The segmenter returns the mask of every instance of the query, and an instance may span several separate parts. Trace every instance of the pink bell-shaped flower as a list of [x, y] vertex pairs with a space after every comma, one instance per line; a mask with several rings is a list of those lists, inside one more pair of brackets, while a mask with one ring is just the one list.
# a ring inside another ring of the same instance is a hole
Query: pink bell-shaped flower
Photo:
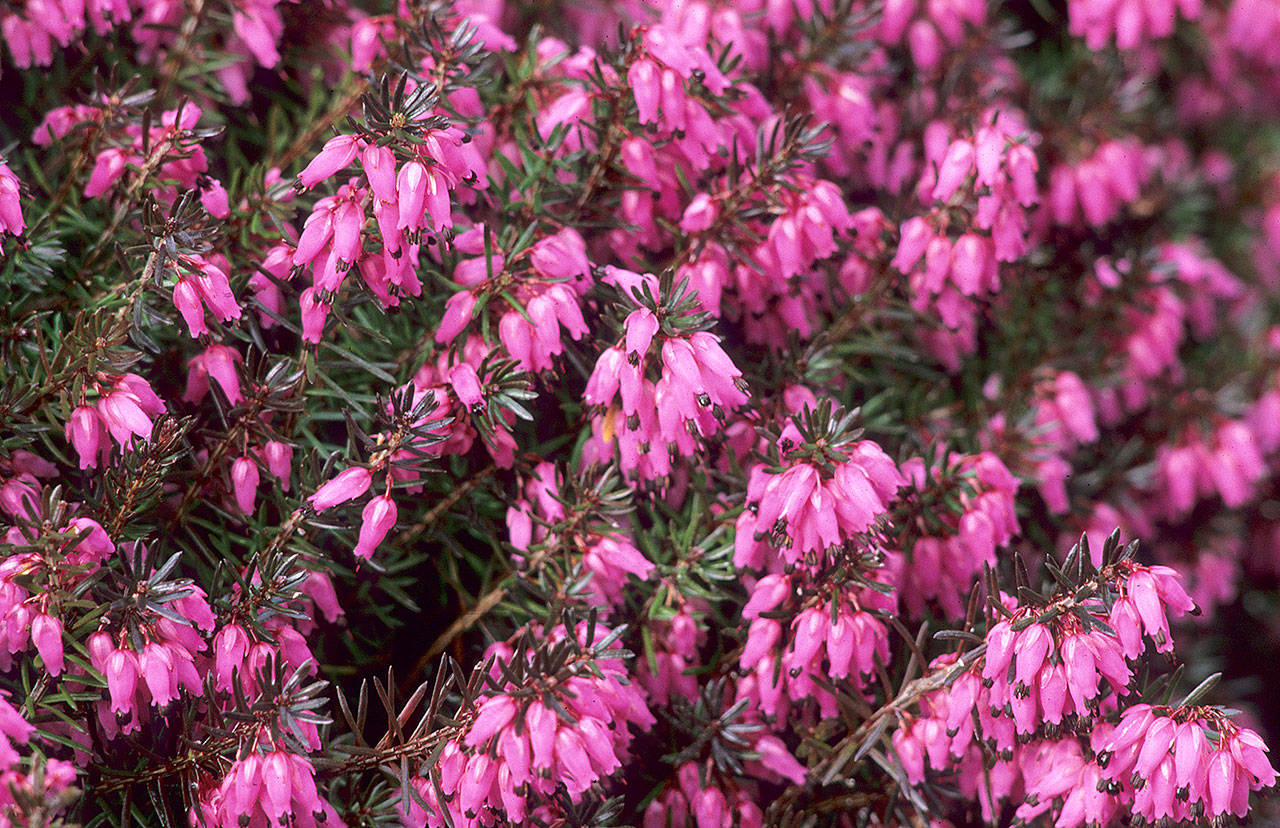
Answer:
[[355, 556], [369, 560], [373, 551], [395, 524], [397, 517], [397, 510], [394, 500], [387, 496], [381, 495], [371, 498], [362, 511], [362, 523], [359, 534], [359, 539], [354, 551]]
[[59, 619], [39, 612], [31, 621], [31, 638], [44, 662], [46, 669], [54, 676], [60, 675], [63, 671], [64, 667], [62, 635], [62, 625]]
[[253, 514], [255, 499], [260, 477], [257, 463], [249, 457], [240, 457], [233, 462], [231, 474], [235, 499], [242, 512], [249, 515]]
[[74, 409], [66, 427], [66, 437], [79, 454], [79, 465], [81, 469], [96, 468], [98, 464], [99, 454], [105, 446], [103, 428], [97, 409], [86, 405], [81, 405]]
[[360, 496], [368, 490], [372, 481], [371, 471], [363, 467], [352, 467], [345, 470], [319, 488], [308, 500], [316, 511], [322, 511]]

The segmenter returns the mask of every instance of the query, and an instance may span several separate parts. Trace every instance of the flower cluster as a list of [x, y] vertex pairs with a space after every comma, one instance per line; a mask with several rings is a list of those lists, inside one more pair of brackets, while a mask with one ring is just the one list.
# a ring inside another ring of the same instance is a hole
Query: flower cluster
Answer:
[[340, 828], [344, 825], [330, 804], [318, 795], [315, 779], [315, 769], [306, 757], [277, 749], [251, 753], [233, 764], [216, 789], [200, 802], [192, 817], [217, 827], [287, 825], [301, 828]]
[[1203, 12], [1202, 0], [1179, 0], [1162, 3], [1145, 3], [1140, 0], [1121, 0], [1117, 2], [1101, 2], [1097, 0], [1071, 0], [1068, 9], [1070, 31], [1073, 35], [1084, 38], [1087, 46], [1092, 49], [1102, 49], [1113, 36], [1119, 49], [1134, 49], [1147, 41], [1170, 36], [1179, 16], [1189, 20], [1197, 20]]
[[1, 7], [0, 310], [0, 825], [461, 826], [1080, 825], [1276, 822], [1270, 759], [1278, 707], [1247, 673], [1276, 656], [1268, 626], [1280, 561], [1280, 17], [1273, 0], [794, 0], [511, 3], [504, 0], [17, 0]]
[[240, 318], [241, 309], [231, 290], [228, 277], [224, 269], [196, 254], [182, 257], [174, 262], [176, 277], [173, 288], [173, 303], [181, 313], [194, 339], [208, 332], [203, 315], [206, 310], [222, 323]]
[[[12, 666], [12, 656], [34, 645], [48, 673], [57, 676], [65, 670], [64, 627], [55, 593], [80, 587], [117, 549], [100, 524], [87, 517], [73, 517], [63, 529], [42, 539], [13, 526], [3, 540], [17, 547], [26, 547], [32, 550], [11, 555], [0, 564], [0, 598], [4, 631], [0, 662]], [[39, 542], [46, 539], [52, 542], [49, 548]]]
[[456, 250], [476, 257], [459, 261], [452, 278], [469, 289], [453, 295], [446, 303], [445, 315], [435, 336], [437, 343], [449, 343], [466, 329], [478, 307], [487, 307], [488, 300], [497, 293], [509, 298], [507, 307], [498, 320], [498, 335], [503, 346], [525, 372], [536, 373], [553, 367], [552, 358], [564, 352], [561, 329], [577, 342], [588, 332], [580, 305], [580, 295], [589, 287], [591, 268], [581, 236], [570, 227], [540, 240], [526, 251], [530, 269], [525, 275], [507, 272], [507, 259], [502, 253], [484, 249], [484, 228], [474, 228], [458, 236]]
[[1265, 754], [1267, 749], [1257, 734], [1233, 723], [1215, 709], [1200, 707], [1169, 707], [1140, 704], [1127, 708], [1097, 756], [1104, 781], [1134, 786], [1134, 813], [1153, 823], [1164, 818], [1179, 821], [1202, 815], [1218, 821], [1230, 814], [1242, 818], [1248, 811], [1249, 791], [1274, 786], [1277, 776]]
[[745, 568], [773, 567], [777, 561], [787, 564], [823, 557], [824, 552], [874, 528], [905, 481], [895, 464], [874, 441], [847, 438], [847, 418], [839, 418], [829, 409], [821, 409], [815, 417], [791, 417], [774, 443], [781, 463], [774, 467], [759, 465], [752, 470], [747, 490], [748, 508], [739, 516], [736, 527], [735, 564]]
[[[627, 673], [614, 661], [595, 661], [594, 671], [584, 666], [606, 654], [616, 639], [605, 626], [593, 624], [593, 630], [582, 627], [574, 633], [579, 652], [554, 667], [557, 678], [530, 673], [518, 684], [507, 681], [477, 703], [474, 717], [460, 738], [447, 743], [440, 757], [438, 789], [429, 779], [417, 778], [413, 782], [427, 808], [408, 802], [404, 818], [414, 824], [445, 825], [444, 808], [453, 824], [467, 826], [486, 824], [498, 814], [520, 824], [561, 787], [576, 802], [596, 784], [617, 772], [628, 757], [633, 734], [630, 727], [647, 731], [655, 721], [638, 689], [623, 683]], [[522, 657], [505, 644], [497, 644], [494, 653], [506, 676], [518, 675], [538, 666], [510, 663]], [[553, 644], [571, 634], [561, 625], [548, 632]]]
[[[142, 645], [128, 632], [122, 635], [106, 629], [89, 636], [88, 647], [91, 665], [106, 678], [110, 701], [97, 703], [99, 720], [106, 733], [137, 730], [152, 707], [164, 709], [185, 692], [198, 697], [204, 692], [204, 682], [196, 666], [197, 654], [207, 649], [207, 642], [199, 633], [212, 631], [214, 617], [202, 592], [193, 586], [183, 589], [175, 585], [159, 590], [152, 600], [161, 610], [147, 609], [136, 622]], [[167, 603], [181, 614], [176, 622], [163, 608]]]
[[576, 558], [571, 566], [579, 567], [582, 574], [590, 578], [585, 590], [593, 604], [619, 605], [630, 574], [643, 581], [653, 573], [655, 567], [635, 546], [619, 516], [607, 513], [612, 498], [616, 503], [617, 493], [608, 491], [609, 485], [615, 482], [606, 474], [578, 499], [563, 491], [553, 465], [544, 462], [535, 467], [525, 487], [526, 495], [509, 508], [506, 517], [512, 547], [528, 559], [544, 556], [557, 549], [569, 550]]
[[741, 378], [743, 372], [727, 357], [717, 336], [701, 329], [702, 315], [691, 311], [698, 301], [684, 282], [663, 292], [654, 277], [613, 269], [606, 278], [628, 293], [635, 308], [624, 319], [622, 339], [601, 354], [587, 382], [583, 400], [601, 412], [592, 418], [593, 458], [603, 460], [614, 455], [614, 441], [621, 469], [651, 480], [667, 477], [676, 458], [696, 455], [700, 438], [710, 438], [722, 429], [728, 416], [748, 400]]
[[[1136, 681], [1132, 664], [1150, 640], [1158, 650], [1169, 651], [1168, 615], [1193, 608], [1172, 570], [1141, 566], [1117, 550], [1114, 534], [1098, 552], [1103, 568], [1094, 569], [1089, 548], [1075, 547], [1065, 566], [1097, 573], [1078, 585], [1064, 581], [1047, 604], [1022, 604], [1002, 596], [1013, 609], [987, 629], [981, 657], [967, 663], [951, 655], [941, 657], [933, 667], [949, 676], [947, 685], [926, 695], [918, 716], [908, 716], [892, 740], [912, 781], [924, 780], [927, 766], [935, 771], [958, 774], [962, 787], [975, 785], [974, 745], [983, 744], [998, 757], [991, 794], [998, 798], [1026, 796], [1017, 814], [1028, 821], [1051, 811], [1060, 827], [1104, 823], [1131, 803], [1133, 813], [1152, 823], [1218, 819], [1247, 807], [1248, 792], [1274, 785], [1275, 776], [1257, 734], [1230, 721], [1219, 708], [1191, 706], [1186, 701], [1175, 707], [1127, 702]], [[993, 799], [983, 799], [985, 811], [996, 807]]]
[[1103, 226], [1115, 218], [1122, 206], [1136, 201], [1152, 173], [1153, 166], [1150, 151], [1134, 139], [1103, 142], [1091, 155], [1072, 164], [1062, 164], [1053, 168], [1046, 200], [1051, 215], [1055, 223], [1069, 225], [1081, 220], [1095, 227]]
[[[997, 551], [1020, 532], [1014, 504], [1019, 483], [994, 453], [984, 453], [972, 456], [952, 456], [942, 468], [929, 469], [920, 457], [903, 462], [901, 470], [911, 489], [902, 497], [916, 516], [913, 526], [906, 526], [902, 551], [891, 556], [887, 565], [898, 572], [896, 579], [908, 610], [919, 614], [928, 600], [935, 600], [952, 616], [962, 615], [966, 589], [985, 567], [997, 564]], [[949, 500], [958, 501], [960, 510], [939, 509], [936, 504]]]
[[[327, 314], [332, 296], [341, 286], [347, 273], [355, 266], [367, 287], [387, 308], [399, 304], [399, 295], [418, 296], [421, 292], [418, 264], [420, 246], [429, 236], [452, 226], [450, 193], [463, 184], [484, 185], [484, 165], [468, 135], [433, 112], [432, 100], [415, 97], [412, 117], [396, 112], [397, 124], [410, 119], [412, 140], [401, 146], [401, 158], [376, 135], [339, 135], [329, 140], [297, 178], [299, 188], [312, 188], [358, 161], [363, 175], [343, 183], [334, 195], [319, 199], [307, 218], [292, 255], [292, 266], [311, 270], [310, 301], [321, 318]], [[380, 242], [378, 252], [365, 252], [364, 231], [371, 212]], [[402, 127], [392, 127], [393, 135], [406, 130]]]
[[166, 412], [165, 404], [155, 393], [145, 378], [133, 373], [127, 373], [119, 376], [99, 375], [92, 386], [98, 397], [94, 405], [83, 403], [73, 409], [65, 427], [65, 437], [78, 454], [80, 469], [93, 468], [110, 460], [111, 446], [108, 436], [124, 450], [133, 447], [135, 436], [147, 441], [151, 439], [154, 419]]
[[[888, 632], [878, 614], [896, 609], [894, 600], [876, 589], [823, 589], [818, 578], [812, 586], [787, 576], [767, 575], [756, 583], [742, 612], [744, 619], [751, 622], [739, 662], [740, 668], [754, 672], [759, 709], [766, 715], [776, 715], [783, 701], [816, 698], [824, 716], [835, 715], [837, 699], [815, 678], [829, 677], [863, 684], [888, 658]], [[785, 635], [779, 616], [790, 618]], [[808, 593], [797, 603], [791, 600], [798, 593]]]

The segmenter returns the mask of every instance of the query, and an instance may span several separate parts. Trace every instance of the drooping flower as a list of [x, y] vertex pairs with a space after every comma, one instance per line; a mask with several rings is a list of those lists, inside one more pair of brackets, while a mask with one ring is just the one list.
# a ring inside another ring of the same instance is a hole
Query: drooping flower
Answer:
[[208, 332], [204, 316], [206, 310], [219, 321], [227, 322], [241, 317], [241, 309], [230, 287], [229, 279], [224, 267], [198, 254], [189, 254], [172, 260], [176, 276], [173, 289], [174, 306], [181, 312], [192, 338], [196, 338]]
[[235, 499], [238, 506], [243, 513], [252, 515], [259, 481], [259, 473], [257, 464], [251, 457], [238, 457], [232, 464], [231, 475]]
[[66, 438], [73, 446], [79, 456], [79, 465], [81, 469], [96, 468], [102, 456], [109, 452], [110, 444], [107, 440], [101, 418], [96, 408], [86, 405], [75, 407], [65, 429]]
[[[594, 438], [593, 458], [612, 456], [615, 439], [622, 469], [652, 480], [667, 476], [674, 458], [694, 455], [699, 439], [712, 436], [723, 428], [728, 415], [746, 403], [748, 397], [741, 382], [742, 372], [723, 351], [719, 338], [706, 331], [679, 332], [679, 316], [691, 312], [693, 299], [683, 283], [664, 299], [661, 308], [640, 307], [627, 315], [621, 340], [600, 355], [588, 381], [583, 399], [598, 412], [592, 417]], [[622, 286], [656, 282], [653, 277], [614, 270], [612, 277]]]
[[748, 484], [747, 508], [738, 519], [734, 561], [739, 567], [764, 567], [777, 558], [791, 565], [811, 555], [821, 559], [824, 551], [871, 529], [884, 514], [905, 481], [893, 460], [873, 441], [849, 439], [828, 403], [822, 410], [832, 431], [813, 432], [800, 416], [788, 420], [776, 442], [782, 467], [779, 471], [760, 464], [752, 469]]
[[397, 509], [394, 501], [389, 496], [381, 495], [371, 498], [362, 511], [362, 521], [359, 533], [359, 539], [353, 553], [358, 557], [366, 559], [371, 557], [373, 551], [395, 524], [397, 515]]
[[368, 490], [372, 481], [372, 473], [368, 468], [356, 466], [346, 469], [331, 480], [322, 485], [308, 500], [316, 511], [322, 511], [360, 496]]
[[262, 753], [253, 752], [233, 764], [218, 786], [198, 805], [201, 815], [217, 828], [236, 828], [243, 825], [288, 825], [300, 828], [343, 828], [344, 824], [332, 807], [320, 794], [315, 781], [315, 768], [305, 756], [281, 750], [268, 750]]
[[0, 233], [7, 233], [13, 235], [21, 235], [26, 225], [21, 211], [20, 194], [20, 183], [17, 177], [0, 156]]
[[1190, 819], [1192, 806], [1199, 804], [1209, 818], [1220, 819], [1230, 814], [1241, 818], [1249, 811], [1249, 792], [1273, 786], [1277, 776], [1266, 756], [1267, 747], [1255, 733], [1232, 722], [1216, 708], [1155, 706], [1139, 703], [1126, 709], [1101, 753], [1104, 779], [1135, 781], [1134, 812], [1149, 821]]

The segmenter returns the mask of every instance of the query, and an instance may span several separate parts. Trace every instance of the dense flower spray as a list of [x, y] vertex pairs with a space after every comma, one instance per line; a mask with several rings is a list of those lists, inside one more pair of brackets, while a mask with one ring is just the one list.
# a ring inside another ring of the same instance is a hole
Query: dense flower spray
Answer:
[[517, 4], [496, 0], [16, 0], [0, 9], [0, 661], [0, 825], [268, 828], [562, 826], [1159, 826], [1274, 822], [1276, 703], [1250, 674], [1276, 659], [1272, 628], [1280, 563], [1280, 53], [1274, 0], [1071, 0], [1059, 4], [952, 0], [674, 0]]
[[591, 454], [601, 460], [613, 455], [615, 441], [619, 467], [647, 479], [662, 479], [671, 473], [674, 460], [696, 454], [699, 439], [712, 437], [724, 426], [727, 416], [748, 401], [739, 370], [723, 351], [717, 337], [705, 330], [708, 315], [697, 310], [697, 300], [686, 283], [662, 285], [653, 277], [615, 269], [604, 277], [627, 295], [626, 306], [633, 307], [622, 322], [622, 339], [599, 356], [584, 391], [584, 401], [600, 412], [593, 418]]

